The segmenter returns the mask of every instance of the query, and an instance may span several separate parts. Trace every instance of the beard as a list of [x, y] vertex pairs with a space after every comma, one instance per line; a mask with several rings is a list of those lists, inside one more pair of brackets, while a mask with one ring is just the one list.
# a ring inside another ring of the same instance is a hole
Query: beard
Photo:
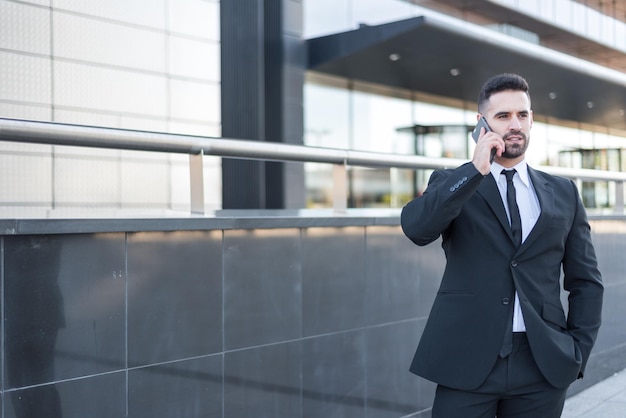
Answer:
[[[511, 132], [513, 133], [508, 133], [503, 136], [503, 140], [505, 141], [505, 149], [501, 156], [504, 158], [513, 159], [521, 156], [525, 153], [528, 146], [528, 137], [524, 133], [520, 132]], [[512, 143], [506, 142], [510, 136], [517, 136], [521, 137], [521, 141], [512, 142]]]

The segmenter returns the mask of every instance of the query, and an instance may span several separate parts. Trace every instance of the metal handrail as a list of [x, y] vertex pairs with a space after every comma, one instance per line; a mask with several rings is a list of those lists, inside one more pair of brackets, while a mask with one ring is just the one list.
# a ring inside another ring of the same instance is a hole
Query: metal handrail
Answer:
[[[434, 169], [456, 167], [468, 161], [463, 159], [441, 158], [316, 147], [281, 143], [196, 136], [65, 124], [24, 120], [0, 118], [0, 141], [32, 143], [86, 147], [188, 154], [190, 158], [191, 208], [192, 212], [204, 213], [203, 179], [202, 156], [207, 155], [246, 159], [278, 161], [328, 163], [334, 165], [334, 209], [339, 212], [345, 211], [347, 202], [347, 166], [353, 166], [416, 169]], [[624, 208], [624, 197], [623, 186], [626, 179], [626, 173], [609, 171], [545, 166], [536, 167], [548, 173], [578, 180], [599, 181], [613, 181], [617, 182], [616, 211], [621, 213]]]

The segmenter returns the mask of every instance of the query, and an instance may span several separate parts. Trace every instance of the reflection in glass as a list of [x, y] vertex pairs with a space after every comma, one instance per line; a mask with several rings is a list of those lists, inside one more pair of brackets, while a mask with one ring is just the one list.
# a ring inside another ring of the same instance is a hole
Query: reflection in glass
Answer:
[[[61, 249], [61, 241], [52, 237], [40, 236], [17, 236], [6, 238], [4, 259], [5, 271], [5, 332], [6, 368], [9, 388], [18, 388], [52, 382], [55, 376], [54, 359], [57, 331], [65, 326], [63, 299], [58, 282], [59, 264]], [[11, 392], [11, 399], [16, 418], [44, 417], [55, 418], [62, 417], [60, 397], [55, 385], [47, 384], [26, 390]]]
[[[559, 165], [566, 167], [601, 170], [618, 172], [621, 171], [626, 171], [626, 150], [621, 148], [582, 148], [567, 150], [563, 150], [559, 152]], [[584, 206], [590, 209], [610, 209], [615, 207], [616, 203], [616, 183], [605, 181], [581, 181], [580, 188]]]

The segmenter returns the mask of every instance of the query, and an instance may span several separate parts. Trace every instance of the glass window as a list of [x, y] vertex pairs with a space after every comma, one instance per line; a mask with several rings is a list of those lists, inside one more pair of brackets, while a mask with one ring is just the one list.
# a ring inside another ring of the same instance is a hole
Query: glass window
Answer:
[[[326, 80], [330, 85], [323, 85], [310, 82], [304, 84], [304, 144], [310, 146], [317, 147], [345, 149], [349, 147], [350, 129], [349, 125], [350, 119], [350, 94], [347, 88], [347, 82], [330, 79]], [[305, 170], [306, 206], [310, 208], [333, 207], [333, 167], [328, 164], [306, 163]]]
[[350, 142], [350, 95], [347, 89], [347, 83], [344, 83], [343, 88], [339, 87], [325, 86], [306, 82], [304, 89], [304, 124], [305, 130], [304, 144], [311, 146], [334, 148], [349, 148]]
[[305, 0], [303, 3], [303, 13], [304, 19], [303, 26], [303, 38], [313, 38], [351, 29], [351, 25], [349, 17], [349, 10], [350, 0]]
[[415, 6], [407, 2], [395, 0], [351, 0], [352, 17], [351, 15], [352, 26], [356, 28], [361, 24], [376, 25], [393, 21], [406, 19], [415, 16]]
[[396, 153], [401, 149], [405, 149], [405, 145], [398, 142], [406, 138], [398, 133], [399, 129], [413, 125], [411, 107], [411, 101], [392, 97], [388, 97], [362, 92], [354, 91], [353, 96], [353, 132], [350, 148], [368, 151], [388, 153]]

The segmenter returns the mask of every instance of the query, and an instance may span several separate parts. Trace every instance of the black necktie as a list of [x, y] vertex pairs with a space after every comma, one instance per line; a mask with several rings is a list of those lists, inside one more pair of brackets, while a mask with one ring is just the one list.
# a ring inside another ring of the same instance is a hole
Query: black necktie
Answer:
[[[507, 203], [509, 210], [510, 222], [513, 238], [518, 247], [521, 243], [521, 218], [520, 216], [516, 198], [516, 191], [513, 182], [513, 177], [516, 171], [515, 168], [511, 170], [502, 170], [501, 174], [505, 175], [507, 182]], [[513, 312], [514, 306], [511, 307], [508, 313], [507, 325], [502, 346], [501, 345], [500, 356], [504, 358], [511, 354], [513, 346], [512, 335], [512, 330]], [[509, 299], [509, 303], [513, 302], [513, 299]]]
[[522, 241], [522, 236], [521, 219], [516, 198], [516, 191], [513, 182], [513, 177], [516, 171], [515, 169], [511, 170], [502, 170], [501, 174], [505, 175], [507, 182], [507, 203], [509, 211], [511, 231], [516, 245], [519, 246]]

